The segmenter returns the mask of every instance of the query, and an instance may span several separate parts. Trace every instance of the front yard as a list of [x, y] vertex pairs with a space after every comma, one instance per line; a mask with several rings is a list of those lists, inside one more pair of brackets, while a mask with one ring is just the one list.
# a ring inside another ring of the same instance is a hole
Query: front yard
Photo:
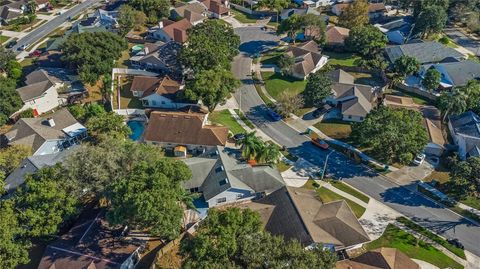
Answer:
[[339, 120], [325, 120], [323, 121], [315, 124], [314, 126], [326, 135], [332, 138], [343, 141], [348, 141], [351, 133], [352, 131], [351, 125], [350, 123]]
[[234, 8], [231, 8], [230, 10], [232, 14], [233, 14], [235, 19], [242, 23], [256, 23], [257, 19], [257, 18], [251, 15], [238, 10]]
[[228, 127], [231, 132], [235, 134], [240, 133], [244, 133], [245, 129], [237, 122], [227, 109], [210, 113], [208, 118], [212, 123], [222, 125]]
[[279, 73], [271, 72], [262, 72], [261, 74], [263, 79], [265, 83], [265, 87], [269, 95], [275, 99], [279, 98], [281, 93], [285, 91], [293, 95], [297, 95], [303, 92], [305, 88], [306, 84], [306, 80], [299, 80], [289, 76], [284, 76]]
[[389, 224], [383, 235], [376, 240], [369, 243], [364, 247], [368, 250], [371, 250], [383, 247], [388, 247], [395, 248], [401, 251], [411, 258], [428, 262], [440, 268], [449, 268], [447, 267], [459, 269], [464, 267], [453, 260], [431, 245], [421, 240], [416, 239], [414, 236], [398, 228], [391, 224]]

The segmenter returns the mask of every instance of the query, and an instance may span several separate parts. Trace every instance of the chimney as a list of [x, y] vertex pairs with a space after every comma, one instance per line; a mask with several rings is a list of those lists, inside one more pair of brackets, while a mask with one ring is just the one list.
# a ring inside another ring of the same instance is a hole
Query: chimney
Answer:
[[55, 126], [55, 123], [53, 118], [48, 118], [47, 121], [48, 126], [53, 127]]
[[164, 28], [164, 25], [162, 20], [161, 19], [158, 23], [158, 25], [160, 29]]
[[174, 38], [173, 38], [176, 42], [183, 43], [186, 41], [186, 33], [183, 31], [177, 28], [174, 28], [173, 31]]
[[185, 11], [184, 9], [184, 19], [185, 17], [188, 21], [192, 22], [192, 13], [191, 11], [186, 9]]

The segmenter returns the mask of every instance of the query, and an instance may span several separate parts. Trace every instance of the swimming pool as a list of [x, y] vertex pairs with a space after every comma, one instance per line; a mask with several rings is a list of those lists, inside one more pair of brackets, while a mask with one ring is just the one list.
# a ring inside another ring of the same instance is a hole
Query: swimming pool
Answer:
[[129, 136], [131, 140], [136, 141], [141, 137], [145, 128], [144, 122], [143, 121], [133, 120], [129, 120], [131, 121], [127, 121], [127, 125], [129, 126], [132, 131], [132, 134]]

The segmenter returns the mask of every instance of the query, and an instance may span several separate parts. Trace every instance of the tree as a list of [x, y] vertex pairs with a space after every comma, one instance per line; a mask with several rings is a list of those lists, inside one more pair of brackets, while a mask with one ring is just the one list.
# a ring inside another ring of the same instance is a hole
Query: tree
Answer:
[[339, 25], [346, 28], [351, 29], [355, 27], [364, 26], [368, 24], [369, 22], [368, 12], [368, 8], [369, 4], [367, 0], [357, 0], [351, 4], [340, 14], [339, 21]]
[[0, 268], [7, 269], [12, 269], [17, 268], [18, 265], [27, 264], [29, 261], [28, 250], [31, 246], [30, 242], [22, 238], [23, 230], [17, 218], [17, 212], [15, 212], [12, 201], [8, 199], [0, 202]]
[[272, 142], [268, 142], [266, 143], [262, 143], [261, 149], [260, 150], [256, 157], [256, 160], [260, 163], [274, 164], [277, 163], [281, 156], [280, 150], [278, 146]]
[[369, 147], [376, 156], [381, 160], [390, 163], [396, 162], [409, 163], [415, 155], [422, 151], [428, 141], [428, 135], [423, 125], [423, 117], [419, 112], [406, 109], [396, 109], [388, 107], [381, 107], [378, 109], [374, 110], [369, 113], [363, 122], [353, 124], [352, 129], [352, 138], [358, 142], [362, 146]]
[[94, 116], [88, 119], [86, 123], [86, 126], [90, 135], [93, 137], [98, 139], [100, 135], [105, 135], [117, 138], [127, 138], [131, 133], [131, 129], [126, 125], [125, 125], [123, 116], [117, 114], [113, 112], [109, 112], [98, 116]]
[[139, 31], [143, 30], [145, 25], [147, 21], [147, 18], [145, 14], [141, 11], [137, 11], [135, 12], [134, 21], [134, 29], [138, 31]]
[[233, 29], [230, 25], [223, 23], [218, 20], [209, 20], [200, 24], [199, 24], [188, 30], [188, 43], [184, 45], [183, 49], [181, 50], [180, 57], [181, 62], [187, 67], [197, 72], [201, 70], [206, 70], [213, 69], [217, 67], [221, 67], [226, 70], [230, 70], [230, 64], [234, 57], [238, 54], [239, 50], [240, 40], [239, 36], [234, 33]]
[[326, 29], [326, 27], [324, 19], [320, 16], [313, 14], [307, 14], [301, 17], [301, 23], [304, 30], [305, 35], [313, 37], [314, 40], [321, 45], [324, 45], [326, 41], [325, 33]]
[[418, 72], [420, 68], [420, 64], [416, 58], [414, 57], [403, 55], [395, 60], [394, 63], [394, 72], [398, 74], [403, 77], [414, 74], [414, 73]]
[[388, 41], [386, 36], [376, 27], [372, 25], [368, 25], [366, 26], [358, 26], [351, 29], [349, 36], [346, 40], [346, 47], [353, 51], [358, 53], [362, 55], [365, 59], [371, 59], [380, 54], [385, 47]]
[[256, 132], [254, 131], [249, 133], [248, 134], [247, 132], [243, 138], [236, 142], [237, 145], [241, 145], [242, 155], [242, 157], [248, 160], [251, 160], [256, 158], [262, 147], [262, 141], [256, 136]]
[[295, 60], [294, 58], [289, 56], [290, 55], [283, 54], [285, 55], [281, 55], [279, 59], [277, 64], [278, 66], [281, 70], [282, 75], [285, 75], [290, 73], [291, 69], [295, 62]]
[[64, 177], [63, 168], [59, 165], [43, 168], [33, 174], [27, 175], [25, 182], [16, 192], [14, 197], [15, 207], [18, 211], [20, 223], [24, 226], [27, 236], [34, 237], [45, 237], [57, 234], [59, 228], [65, 221], [70, 219], [78, 213], [78, 207], [79, 201], [75, 195], [72, 195], [72, 189]]
[[280, 94], [277, 105], [276, 106], [276, 111], [283, 117], [289, 117], [291, 113], [295, 114], [300, 109], [304, 106], [304, 101], [302, 97], [296, 94], [290, 94], [287, 89]]
[[427, 90], [432, 91], [436, 90], [439, 87], [441, 76], [440, 72], [433, 68], [431, 68], [427, 70], [421, 83], [423, 84], [421, 85], [427, 89]]
[[240, 84], [230, 71], [218, 67], [210, 70], [202, 70], [198, 72], [193, 80], [187, 81], [186, 89], [184, 93], [187, 98], [191, 100], [200, 100], [207, 107], [210, 112], [212, 112], [218, 104], [223, 104], [230, 95]]
[[19, 166], [23, 159], [31, 155], [31, 148], [21, 145], [13, 145], [0, 149], [0, 196], [3, 192], [3, 182], [4, 178], [8, 175], [15, 169]]
[[11, 115], [19, 110], [23, 106], [23, 102], [18, 93], [15, 89], [15, 81], [11, 79], [5, 78], [0, 78], [0, 126], [3, 126], [8, 120]]
[[170, 10], [171, 2], [167, 0], [130, 0], [129, 5], [133, 6], [137, 10], [143, 12], [149, 19], [151, 23], [157, 23], [159, 19], [170, 16]]
[[466, 110], [472, 110], [478, 114], [480, 114], [480, 81], [474, 79], [469, 81], [468, 81], [466, 85], [458, 89], [461, 91], [467, 96], [466, 101]]
[[416, 20], [415, 27], [415, 33], [421, 33], [421, 37], [427, 37], [433, 33], [440, 33], [445, 26], [448, 18], [447, 14], [444, 8], [436, 5], [431, 5], [433, 6], [428, 6], [423, 9]]
[[69, 112], [71, 113], [73, 117], [79, 121], [84, 121], [84, 119], [86, 111], [85, 107], [81, 104], [75, 104], [68, 107]]
[[95, 84], [102, 75], [109, 75], [114, 65], [114, 61], [120, 59], [122, 51], [128, 49], [127, 42], [123, 38], [116, 34], [108, 32], [86, 32], [79, 34], [71, 34], [68, 38], [61, 46], [63, 53], [61, 59], [72, 68], [76, 68], [82, 80], [83, 81], [91, 85]]
[[136, 12], [130, 5], [124, 4], [118, 9], [118, 14], [119, 34], [122, 36], [124, 36], [134, 27], [135, 23], [135, 16]]
[[263, 0], [259, 2], [259, 6], [265, 7], [271, 10], [276, 12], [276, 22], [279, 22], [279, 14], [283, 9], [287, 8], [290, 2], [291, 1], [285, 0]]
[[455, 189], [460, 199], [464, 199], [468, 196], [473, 196], [478, 198], [480, 195], [480, 157], [470, 157], [464, 161], [456, 162], [452, 167], [450, 174], [451, 178], [451, 182], [455, 184]]
[[8, 72], [7, 67], [7, 65], [10, 61], [15, 60], [15, 55], [12, 50], [7, 50], [5, 47], [1, 46], [0, 47], [0, 70], [3, 71]]
[[302, 18], [296, 14], [293, 14], [293, 15], [289, 17], [281, 22], [277, 29], [277, 34], [282, 34], [287, 33], [287, 36], [291, 38], [294, 44], [295, 42], [297, 33], [302, 27]]
[[332, 86], [332, 81], [330, 77], [326, 73], [322, 72], [318, 72], [311, 74], [308, 78], [307, 83], [303, 95], [304, 101], [306, 106], [309, 107], [311, 106], [318, 107], [322, 106], [324, 101], [326, 97], [330, 96], [332, 93], [331, 84]]
[[14, 80], [18, 80], [21, 77], [22, 73], [22, 67], [20, 63], [19, 63], [14, 59], [12, 60], [10, 60], [7, 64], [6, 69], [8, 77]]
[[466, 111], [467, 107], [467, 102], [468, 96], [463, 92], [458, 89], [454, 89], [450, 92], [444, 92], [438, 97], [437, 102], [437, 106], [441, 112], [443, 121], [446, 121], [447, 116], [452, 115], [457, 115], [462, 113]]
[[105, 108], [101, 105], [96, 103], [94, 103], [84, 106], [85, 110], [85, 120], [88, 120], [89, 118], [101, 116], [106, 114]]
[[161, 236], [172, 239], [179, 235], [182, 222], [183, 210], [181, 202], [187, 197], [185, 190], [181, 183], [191, 178], [191, 172], [185, 163], [171, 159], [164, 158], [160, 158], [155, 160], [143, 161], [136, 163], [129, 174], [111, 183], [106, 193], [106, 197], [110, 202], [110, 207], [107, 213], [107, 219], [112, 224], [120, 224], [143, 229], [148, 229], [150, 234], [157, 236]]

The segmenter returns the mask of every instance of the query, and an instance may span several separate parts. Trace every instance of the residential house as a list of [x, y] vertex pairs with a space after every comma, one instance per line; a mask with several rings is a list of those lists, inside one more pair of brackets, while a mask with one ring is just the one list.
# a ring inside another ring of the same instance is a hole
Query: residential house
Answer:
[[202, 3], [194, 1], [186, 3], [180, 2], [182, 3], [177, 4], [175, 8], [171, 10], [171, 16], [174, 20], [178, 20], [184, 18], [188, 20], [193, 26], [203, 22], [208, 17], [209, 13], [208, 8]]
[[[368, 10], [368, 14], [370, 19], [372, 20], [380, 18], [384, 16], [387, 10], [384, 3], [382, 2], [380, 3], [369, 3]], [[346, 8], [352, 4], [353, 3], [339, 3], [332, 6], [331, 12], [335, 14], [336, 16], [340, 16]]]
[[334, 4], [338, 1], [334, 0], [295, 0], [294, 2], [300, 6], [305, 7], [317, 8], [322, 7], [329, 6]]
[[97, 9], [93, 15], [91, 17], [96, 18], [91, 26], [95, 25], [96, 26], [102, 26], [110, 30], [117, 29], [119, 25], [118, 22], [118, 11], [114, 10], [115, 11], [108, 11], [100, 9]]
[[56, 153], [77, 144], [87, 136], [87, 129], [74, 118], [66, 108], [63, 108], [46, 116], [34, 118], [22, 118], [14, 124], [12, 128], [2, 136], [7, 145], [24, 145], [32, 148], [33, 155], [43, 155]]
[[5, 180], [4, 188], [7, 193], [12, 193], [14, 190], [25, 182], [25, 178], [28, 174], [32, 174], [45, 167], [54, 166], [55, 164], [63, 162], [69, 155], [74, 147], [72, 147], [65, 150], [58, 152], [50, 154], [40, 155], [36, 155], [25, 158], [15, 170], [9, 174]]
[[326, 45], [330, 47], [336, 48], [345, 46], [345, 40], [348, 38], [350, 30], [342, 27], [329, 25], [326, 30], [325, 34], [326, 40]]
[[184, 159], [184, 161], [192, 171], [192, 178], [183, 183], [184, 187], [194, 193], [201, 193], [209, 207], [213, 207], [246, 200], [271, 193], [281, 188], [285, 185], [283, 179], [278, 170], [268, 165], [260, 165], [254, 166], [238, 160], [241, 154], [239, 150], [218, 146], [195, 158]]
[[294, 58], [294, 63], [290, 70], [290, 74], [294, 77], [301, 79], [306, 79], [310, 73], [314, 73], [320, 69], [326, 64], [328, 60], [328, 56], [322, 55], [319, 50], [318, 45], [315, 41], [309, 41], [307, 42], [290, 46], [285, 54], [290, 57]]
[[96, 208], [87, 208], [69, 232], [63, 235], [55, 241], [47, 246], [39, 265], [38, 269], [100, 269], [133, 269], [141, 258], [141, 254], [146, 244], [145, 240], [148, 236], [139, 231], [134, 231], [130, 232], [130, 227], [120, 226], [114, 226], [108, 223], [105, 217], [105, 210]]
[[454, 116], [450, 116], [448, 124], [451, 136], [454, 142], [458, 147], [458, 151], [459, 157], [463, 160], [469, 157], [476, 156], [480, 156], [480, 117], [472, 111], [469, 111], [462, 114]]
[[138, 98], [141, 100], [144, 107], [174, 109], [178, 109], [185, 106], [192, 105], [192, 102], [185, 100], [180, 96], [184, 87], [183, 85], [167, 76], [158, 77], [140, 76], [134, 76], [130, 89], [133, 96]]
[[238, 207], [250, 209], [259, 213], [263, 224], [266, 231], [278, 236], [282, 236], [287, 240], [296, 239], [305, 246], [315, 246], [319, 245], [337, 251], [352, 249], [360, 247], [365, 243], [371, 241], [347, 203], [343, 200], [325, 203], [319, 200], [316, 191], [311, 189], [288, 187], [285, 186], [264, 197], [241, 205]]
[[464, 60], [466, 56], [454, 49], [448, 47], [440, 43], [433, 41], [429, 41], [425, 42], [420, 42], [404, 44], [402, 45], [390, 46], [385, 49], [386, 54], [391, 63], [394, 63], [396, 59], [400, 58], [402, 56], [408, 56], [416, 58], [421, 65], [428, 64], [446, 62], [459, 61]]
[[28, 10], [28, 2], [24, 0], [17, 1], [9, 0], [5, 0], [1, 2], [0, 7], [0, 26], [3, 25], [8, 24], [8, 22], [20, 17], [21, 16]]
[[57, 107], [63, 103], [63, 100], [59, 98], [57, 90], [64, 86], [63, 82], [57, 78], [48, 74], [45, 70], [39, 69], [27, 75], [25, 82], [26, 86], [21, 87], [16, 89], [20, 96], [24, 104], [19, 112], [29, 109], [33, 110], [35, 116], [36, 116], [49, 111]]
[[200, 111], [195, 111], [191, 109], [193, 107], [185, 107], [186, 112], [180, 111], [172, 112], [152, 111], [144, 133], [144, 141], [149, 144], [159, 145], [163, 148], [169, 149], [173, 149], [178, 146], [184, 146], [188, 151], [196, 153], [201, 153], [206, 150], [225, 145], [228, 137], [228, 128], [222, 126], [208, 125], [208, 114]]
[[132, 66], [140, 69], [144, 69], [162, 73], [162, 74], [167, 75], [176, 80], [181, 80], [183, 76], [183, 69], [181, 64], [178, 59], [178, 55], [181, 50], [182, 46], [181, 44], [173, 41], [169, 41], [171, 42], [158, 44], [156, 43], [145, 43], [143, 49], [130, 58], [130, 62]]
[[411, 37], [413, 25], [413, 19], [409, 17], [405, 17], [400, 19], [392, 21], [382, 24], [374, 24], [380, 31], [386, 35], [389, 43], [397, 45], [401, 45], [407, 42]]
[[150, 36], [154, 39], [164, 42], [174, 41], [182, 44], [186, 42], [188, 37], [187, 34], [187, 30], [193, 27], [192, 23], [187, 19], [185, 18], [181, 20], [174, 22], [175, 21], [166, 20], [160, 21], [158, 27], [150, 28]]
[[50, 6], [49, 0], [34, 0], [34, 1], [36, 5], [36, 9], [37, 11], [40, 10], [45, 9]]
[[411, 269], [418, 269], [422, 268], [422, 267], [398, 249], [392, 248], [383, 247], [381, 248], [369, 251], [357, 257], [347, 260], [343, 260], [336, 263], [335, 268], [338, 269], [402, 269], [406, 268]]
[[363, 121], [367, 115], [376, 105], [378, 95], [379, 91], [368, 85], [356, 84], [354, 82], [354, 77], [341, 69], [339, 69], [329, 73], [329, 75], [332, 79], [332, 96], [327, 97], [325, 101], [329, 104], [339, 107], [342, 115], [343, 120], [359, 122]]
[[315, 8], [307, 7], [305, 8], [295, 8], [283, 9], [281, 13], [280, 14], [280, 20], [284, 20], [290, 17], [295, 14], [299, 16], [302, 16], [307, 14], [311, 14], [320, 16], [320, 14]]
[[200, 2], [206, 6], [209, 12], [209, 17], [219, 19], [230, 15], [229, 3], [228, 0], [199, 0]]
[[[64, 43], [70, 35], [75, 33], [79, 34], [87, 32], [91, 33], [98, 32], [105, 32], [109, 30], [104, 26], [100, 25], [96, 25], [95, 23], [90, 23], [89, 20], [91, 19], [86, 19], [87, 23], [81, 23], [85, 21], [83, 21], [74, 25], [74, 26], [63, 34], [63, 36], [55, 38], [49, 39], [46, 42], [47, 45], [45, 50], [48, 51], [60, 51], [60, 45]], [[91, 18], [95, 19], [97, 18], [93, 17]]]
[[413, 76], [417, 76], [419, 81], [423, 80], [426, 73], [429, 69], [435, 69], [441, 74], [441, 78], [440, 82], [439, 89], [451, 89], [455, 87], [465, 86], [470, 80], [480, 80], [480, 64], [476, 62], [469, 60], [459, 62], [452, 62], [429, 64], [425, 64], [421, 66], [420, 71]]

